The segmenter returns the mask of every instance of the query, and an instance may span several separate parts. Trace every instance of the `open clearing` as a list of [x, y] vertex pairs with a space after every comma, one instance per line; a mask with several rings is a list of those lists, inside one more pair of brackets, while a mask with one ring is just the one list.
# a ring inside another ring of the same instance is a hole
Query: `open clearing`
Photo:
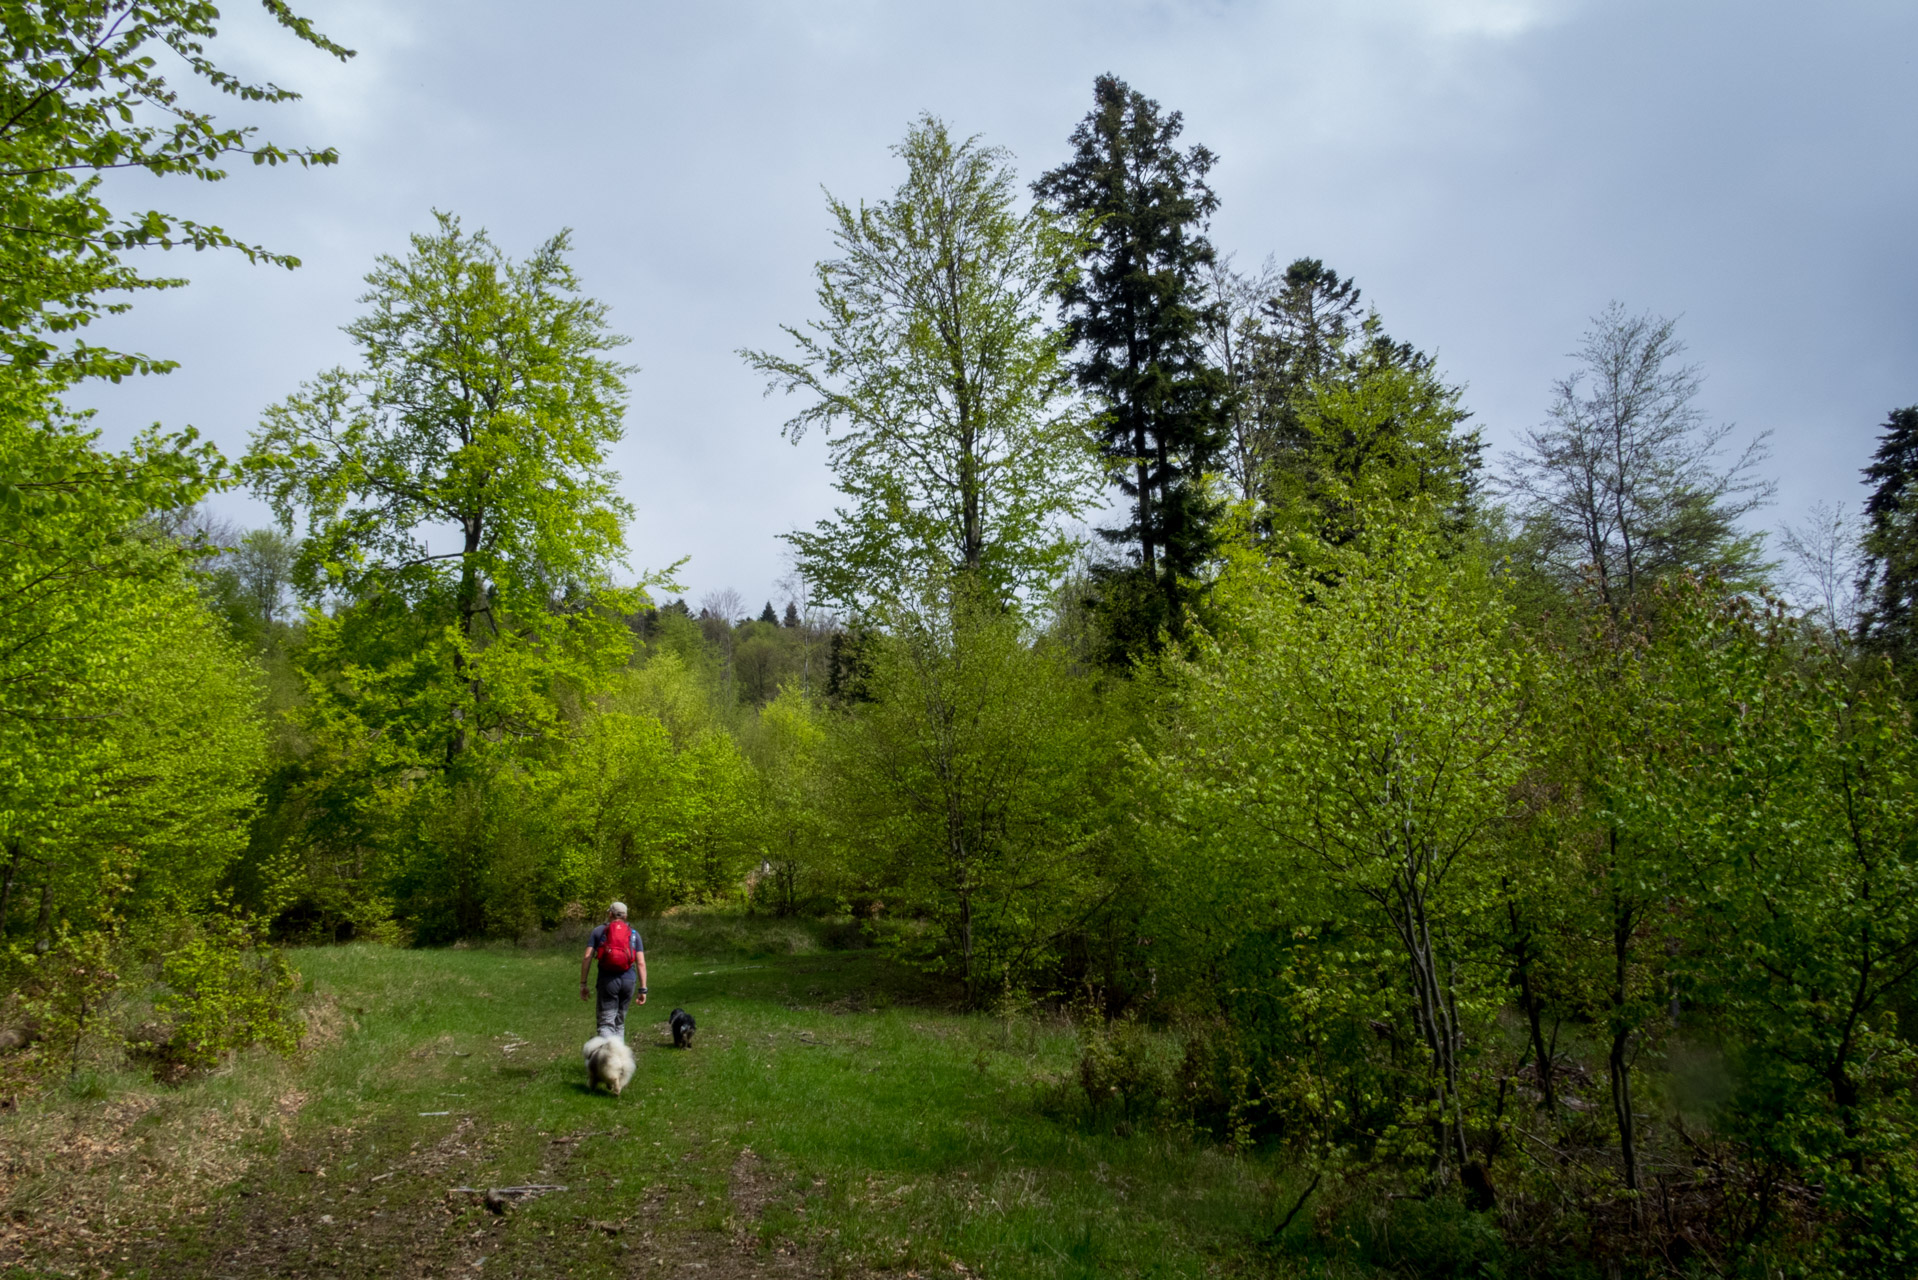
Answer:
[[[579, 1052], [593, 1017], [577, 996], [578, 946], [405, 951], [358, 945], [294, 953], [308, 987], [309, 1043], [293, 1062], [256, 1055], [174, 1090], [132, 1076], [87, 1076], [5, 1110], [0, 1274], [176, 1276], [798, 1276], [871, 1274], [1065, 1277], [1293, 1274], [1300, 1260], [1276, 1257], [1266, 1243], [1288, 1180], [1257, 1157], [1238, 1158], [1172, 1134], [1096, 1132], [1051, 1104], [1071, 1088], [1077, 1042], [1064, 1021], [954, 1014], [870, 950], [828, 951], [803, 927], [698, 915], [645, 925], [653, 998], [628, 1021], [639, 1070], [621, 1099], [588, 1091]], [[676, 1004], [699, 1018], [696, 1047], [673, 1051], [663, 1025]], [[531, 1184], [563, 1187], [491, 1209], [475, 1191]]]

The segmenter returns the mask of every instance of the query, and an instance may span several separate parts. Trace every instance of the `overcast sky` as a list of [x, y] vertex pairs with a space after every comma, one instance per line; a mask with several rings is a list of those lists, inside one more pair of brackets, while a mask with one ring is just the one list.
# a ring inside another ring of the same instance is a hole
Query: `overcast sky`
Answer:
[[[518, 256], [563, 226], [575, 229], [576, 269], [632, 343], [631, 413], [614, 462], [639, 513], [629, 536], [636, 568], [691, 557], [680, 578], [691, 597], [733, 586], [756, 608], [784, 572], [778, 534], [827, 514], [833, 498], [821, 448], [779, 438], [793, 401], [767, 399], [734, 350], [779, 343], [778, 325], [811, 315], [811, 265], [832, 250], [821, 187], [850, 200], [888, 195], [903, 172], [888, 150], [922, 110], [1012, 150], [1025, 179], [1061, 161], [1099, 73], [1111, 71], [1185, 118], [1186, 137], [1217, 152], [1215, 242], [1245, 265], [1310, 255], [1355, 278], [1394, 335], [1436, 353], [1498, 453], [1539, 420], [1589, 317], [1609, 302], [1672, 316], [1706, 376], [1703, 407], [1741, 435], [1770, 430], [1779, 496], [1765, 523], [1791, 522], [1813, 501], [1858, 502], [1859, 474], [1888, 410], [1918, 400], [1918, 7], [1907, 0], [1765, 3], [1758, 0], [1384, 0], [881, 3], [877, 0], [723, 3], [311, 0], [302, 8], [359, 56], [344, 67], [298, 45], [234, 0], [219, 60], [305, 92], [303, 104], [253, 111], [276, 142], [338, 145], [343, 163], [323, 171], [242, 169], [215, 186], [123, 179], [114, 198], [186, 212], [305, 259], [297, 273], [250, 267], [232, 255], [174, 256], [151, 267], [193, 277], [192, 288], [145, 299], [104, 338], [182, 363], [177, 373], [89, 393], [112, 443], [151, 421], [195, 425], [236, 457], [264, 407], [351, 353], [342, 334], [373, 261], [450, 209]], [[263, 510], [235, 494], [215, 506], [240, 523], [264, 523]]]

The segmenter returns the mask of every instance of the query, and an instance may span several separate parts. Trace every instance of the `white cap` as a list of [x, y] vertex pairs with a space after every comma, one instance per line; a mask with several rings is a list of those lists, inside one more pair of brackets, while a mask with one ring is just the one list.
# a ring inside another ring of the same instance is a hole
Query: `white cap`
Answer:
[[624, 919], [628, 917], [628, 907], [624, 902], [618, 901], [613, 901], [610, 906], [610, 915], [617, 918]]

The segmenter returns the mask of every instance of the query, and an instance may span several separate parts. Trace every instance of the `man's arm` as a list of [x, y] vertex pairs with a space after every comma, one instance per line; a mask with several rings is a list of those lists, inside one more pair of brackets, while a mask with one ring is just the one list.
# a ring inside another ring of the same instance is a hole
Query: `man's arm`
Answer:
[[637, 955], [638, 979], [638, 986], [635, 997], [637, 1002], [642, 1005], [646, 1003], [646, 995], [648, 984], [645, 952], [641, 951]]
[[590, 946], [586, 949], [582, 961], [580, 981], [580, 995], [583, 1000], [589, 998], [590, 992], [589, 972], [591, 963], [595, 957], [595, 949]]

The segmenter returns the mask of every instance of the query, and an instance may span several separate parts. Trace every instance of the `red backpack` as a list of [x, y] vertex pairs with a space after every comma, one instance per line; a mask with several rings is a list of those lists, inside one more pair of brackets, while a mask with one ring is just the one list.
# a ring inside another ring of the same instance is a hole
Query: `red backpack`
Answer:
[[604, 943], [598, 948], [597, 955], [601, 966], [617, 971], [624, 971], [633, 967], [636, 957], [630, 926], [625, 921], [616, 919], [609, 922]]

